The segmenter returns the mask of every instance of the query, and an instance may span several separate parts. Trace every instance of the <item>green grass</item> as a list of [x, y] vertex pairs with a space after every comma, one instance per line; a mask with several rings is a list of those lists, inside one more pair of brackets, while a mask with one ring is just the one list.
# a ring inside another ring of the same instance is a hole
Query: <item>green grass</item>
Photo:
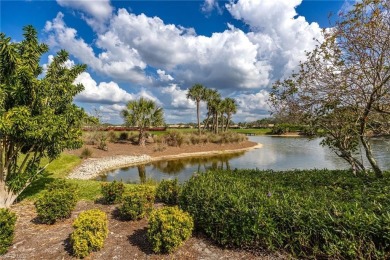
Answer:
[[250, 128], [246, 129], [231, 129], [232, 131], [243, 134], [249, 134], [262, 135], [271, 134], [272, 130], [273, 129], [267, 128], [256, 129], [254, 128]]

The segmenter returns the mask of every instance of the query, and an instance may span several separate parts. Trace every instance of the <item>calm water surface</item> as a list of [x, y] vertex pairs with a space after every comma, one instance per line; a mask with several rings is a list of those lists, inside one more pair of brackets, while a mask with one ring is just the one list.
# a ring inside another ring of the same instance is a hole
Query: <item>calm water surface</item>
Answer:
[[[163, 179], [172, 179], [177, 178], [180, 182], [184, 182], [190, 178], [195, 172], [211, 169], [233, 169], [237, 168], [285, 170], [292, 169], [311, 169], [315, 168], [320, 169], [326, 168], [331, 169], [345, 169], [349, 166], [341, 159], [328, 149], [319, 145], [321, 139], [308, 140], [310, 139], [299, 137], [283, 137], [255, 136], [249, 138], [249, 140], [263, 144], [262, 148], [234, 154], [180, 159], [156, 162], [114, 170], [99, 178], [99, 179], [108, 181], [119, 180], [132, 183], [142, 183], [149, 179], [160, 181]], [[390, 169], [390, 139], [386, 138], [377, 138], [372, 140], [373, 150], [380, 166], [386, 169]]]

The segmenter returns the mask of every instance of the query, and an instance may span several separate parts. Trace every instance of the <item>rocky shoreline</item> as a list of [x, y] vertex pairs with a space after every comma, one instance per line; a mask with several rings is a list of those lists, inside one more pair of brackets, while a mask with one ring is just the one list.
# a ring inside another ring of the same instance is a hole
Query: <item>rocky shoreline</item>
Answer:
[[146, 163], [152, 160], [152, 157], [144, 154], [145, 155], [133, 156], [115, 156], [103, 158], [89, 158], [82, 162], [82, 164], [77, 167], [69, 174], [68, 178], [77, 179], [84, 179], [82, 180], [92, 179], [99, 176], [103, 172], [114, 169], [128, 166], [136, 164]]

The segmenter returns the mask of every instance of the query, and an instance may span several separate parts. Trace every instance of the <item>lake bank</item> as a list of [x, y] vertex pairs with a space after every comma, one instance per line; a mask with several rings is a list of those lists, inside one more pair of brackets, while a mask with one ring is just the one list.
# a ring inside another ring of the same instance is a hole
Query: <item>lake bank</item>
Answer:
[[108, 143], [108, 151], [99, 150], [95, 146], [87, 145], [80, 149], [67, 152], [70, 154], [77, 155], [81, 154], [82, 149], [86, 147], [92, 151], [92, 155], [91, 158], [86, 159], [69, 174], [68, 178], [79, 179], [92, 179], [107, 171], [119, 168], [156, 161], [190, 157], [197, 157], [215, 155], [227, 154], [246, 151], [263, 147], [258, 143], [250, 141], [245, 141], [240, 143], [220, 144], [209, 143], [200, 145], [184, 145], [180, 147], [175, 147], [167, 146], [162, 150], [158, 149], [159, 147], [154, 144], [150, 144], [145, 147], [141, 147], [136, 145], [119, 143]]

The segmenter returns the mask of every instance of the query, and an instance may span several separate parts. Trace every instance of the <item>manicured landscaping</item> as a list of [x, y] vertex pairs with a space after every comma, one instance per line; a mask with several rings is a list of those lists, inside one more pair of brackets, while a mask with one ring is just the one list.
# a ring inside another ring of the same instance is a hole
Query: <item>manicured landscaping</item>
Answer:
[[189, 212], [194, 219], [196, 229], [203, 232], [219, 245], [274, 251], [286, 251], [296, 257], [310, 258], [315, 257], [357, 259], [388, 259], [390, 255], [390, 186], [390, 171], [381, 179], [370, 176], [355, 176], [349, 171], [312, 170], [279, 172], [252, 170], [237, 170], [233, 171], [214, 171], [194, 176], [183, 188], [179, 201], [182, 209]]

